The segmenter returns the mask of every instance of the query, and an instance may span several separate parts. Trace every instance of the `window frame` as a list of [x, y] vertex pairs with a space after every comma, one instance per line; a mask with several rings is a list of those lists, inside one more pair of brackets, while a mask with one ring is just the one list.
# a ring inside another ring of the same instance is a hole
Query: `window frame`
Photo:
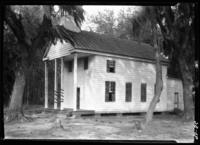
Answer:
[[[105, 81], [105, 102], [115, 102], [116, 93], [115, 89], [116, 91], [115, 87], [116, 89], [116, 85], [115, 81]], [[112, 97], [111, 99], [109, 98]]]
[[[115, 63], [116, 64], [115, 60], [109, 60], [105, 61], [107, 62], [106, 66], [107, 64], [107, 72], [110, 73], [115, 73], [115, 65], [116, 67]], [[111, 66], [112, 64], [113, 62], [113, 66]], [[110, 70], [114, 69], [113, 70], [113, 71]]]

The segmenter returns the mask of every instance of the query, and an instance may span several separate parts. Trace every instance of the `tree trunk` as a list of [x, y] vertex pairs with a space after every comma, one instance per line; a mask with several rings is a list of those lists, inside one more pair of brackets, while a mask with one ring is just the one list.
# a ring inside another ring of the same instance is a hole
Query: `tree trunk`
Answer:
[[15, 119], [21, 117], [19, 116], [23, 116], [22, 106], [23, 100], [23, 96], [25, 85], [25, 75], [23, 71], [21, 70], [16, 70], [15, 73], [15, 80], [11, 96], [11, 100], [10, 101], [8, 115], [6, 119], [6, 121], [11, 121]]
[[29, 91], [30, 87], [29, 89], [29, 83], [27, 81], [26, 85], [27, 83], [27, 100], [26, 104], [28, 107], [29, 103]]
[[190, 72], [186, 62], [184, 58], [180, 56], [179, 61], [178, 59], [181, 71], [182, 78], [183, 84], [183, 92], [184, 108], [184, 116], [183, 116], [186, 121], [188, 121], [194, 119], [194, 104], [192, 95], [193, 81], [191, 72]]
[[156, 63], [156, 84], [155, 93], [153, 98], [149, 106], [147, 113], [145, 117], [145, 121], [143, 125], [140, 127], [143, 129], [147, 128], [146, 127], [153, 118], [153, 113], [155, 109], [157, 103], [159, 99], [162, 92], [163, 87], [162, 72], [162, 68], [160, 60], [160, 45], [159, 47], [157, 43], [158, 37], [159, 36], [153, 36], [155, 37], [154, 40], [155, 55]]

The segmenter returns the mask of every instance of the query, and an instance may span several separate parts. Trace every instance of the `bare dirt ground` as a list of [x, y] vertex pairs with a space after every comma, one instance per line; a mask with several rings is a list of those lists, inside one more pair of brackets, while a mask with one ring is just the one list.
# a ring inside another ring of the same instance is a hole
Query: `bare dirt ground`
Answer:
[[[143, 117], [133, 116], [107, 116], [91, 117], [71, 118], [67, 118], [65, 114], [61, 113], [46, 113], [44, 112], [40, 113], [33, 113], [25, 114], [32, 117], [34, 121], [28, 122], [13, 122], [4, 124], [5, 139], [71, 139], [81, 139], [104, 140], [175, 140], [178, 142], [194, 142], [194, 130], [193, 126], [194, 122], [183, 122], [178, 116], [172, 115], [156, 115], [146, 130], [140, 132], [133, 127], [136, 120], [141, 120]], [[63, 128], [56, 128], [57, 117], [61, 122]]]

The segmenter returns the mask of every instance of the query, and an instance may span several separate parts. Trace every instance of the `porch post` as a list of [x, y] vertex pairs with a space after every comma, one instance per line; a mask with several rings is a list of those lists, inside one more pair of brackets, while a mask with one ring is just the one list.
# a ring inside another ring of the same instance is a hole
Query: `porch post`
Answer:
[[54, 109], [57, 109], [57, 103], [58, 105], [57, 100], [57, 59], [55, 59], [55, 63], [54, 74]]
[[77, 53], [75, 53], [74, 56], [74, 63], [73, 72], [74, 76], [73, 74], [73, 81], [74, 79], [73, 84], [73, 93], [74, 97], [73, 95], [74, 103], [74, 107], [73, 108], [75, 112], [77, 108], [76, 109], [76, 105], [77, 101], [76, 103], [77, 93]]
[[45, 67], [45, 108], [48, 108], [48, 72], [47, 61], [44, 61]]
[[[60, 81], [61, 85], [61, 89], [63, 90], [62, 92], [63, 92], [61, 95], [63, 95], [63, 99], [62, 97], [63, 101], [64, 101], [64, 58], [63, 56], [61, 59], [61, 81], [60, 79], [61, 83]], [[65, 102], [62, 102], [61, 103], [61, 111], [63, 108], [63, 103]]]

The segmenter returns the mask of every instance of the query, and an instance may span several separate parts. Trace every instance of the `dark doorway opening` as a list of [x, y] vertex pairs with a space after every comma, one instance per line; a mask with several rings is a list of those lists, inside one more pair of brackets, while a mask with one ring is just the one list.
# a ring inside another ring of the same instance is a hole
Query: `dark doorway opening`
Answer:
[[79, 108], [80, 110], [80, 87], [78, 87], [77, 90], [77, 107], [76, 105], [78, 111]]
[[179, 107], [179, 94], [180, 93], [176, 92], [174, 94], [174, 108], [178, 109]]

